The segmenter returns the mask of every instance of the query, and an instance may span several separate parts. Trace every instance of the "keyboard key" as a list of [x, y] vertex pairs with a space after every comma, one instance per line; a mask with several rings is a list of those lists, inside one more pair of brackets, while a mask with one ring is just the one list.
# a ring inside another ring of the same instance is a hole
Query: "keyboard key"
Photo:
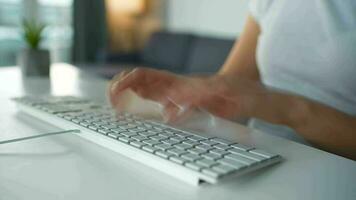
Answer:
[[188, 144], [179, 143], [179, 144], [174, 145], [174, 147], [185, 150], [191, 148], [192, 146]]
[[80, 119], [76, 118], [72, 119], [71, 121], [77, 124], [78, 124], [82, 121]]
[[119, 136], [123, 136], [121, 134], [115, 133], [114, 132], [110, 132], [109, 134], [108, 132], [108, 136], [115, 139], [118, 139]]
[[[63, 118], [70, 121], [71, 120], [74, 118], [73, 116], [69, 115], [64, 115]], [[57, 115], [58, 117], [58, 114]]]
[[202, 145], [204, 144], [195, 146], [195, 148], [201, 149], [207, 151], [211, 149], [212, 149], [212, 147], [207, 145]]
[[223, 156], [222, 155], [230, 154], [229, 153], [229, 152], [224, 150], [218, 149], [213, 149], [209, 150], [209, 152]]
[[186, 153], [188, 154], [183, 154], [181, 157], [186, 159], [190, 161], [194, 161], [200, 159], [202, 159], [199, 155], [190, 153]]
[[109, 123], [101, 121], [100, 121], [98, 122], [93, 122], [92, 125], [99, 126], [104, 125]]
[[122, 132], [121, 134], [127, 137], [129, 137], [137, 135], [136, 133], [130, 132], [126, 131], [128, 132]]
[[120, 126], [120, 128], [126, 129], [135, 128], [136, 126], [131, 124], [128, 124]]
[[133, 129], [128, 129], [129, 132], [134, 132], [137, 133], [145, 131], [144, 130], [136, 128], [131, 128]]
[[150, 128], [154, 127], [150, 124], [146, 122], [141, 125], [145, 126], [146, 128]]
[[266, 159], [265, 157], [255, 154], [241, 150], [233, 148], [227, 151], [232, 152], [230, 153], [234, 154], [245, 157], [249, 159], [254, 160], [259, 162]]
[[222, 158], [221, 155], [216, 154], [212, 153], [204, 153], [206, 154], [202, 154], [201, 156], [207, 159], [214, 160]]
[[154, 140], [158, 140], [159, 141], [167, 139], [168, 137], [157, 135], [149, 137]]
[[134, 120], [133, 123], [135, 123], [138, 127], [142, 126], [143, 122], [142, 122], [138, 120]]
[[161, 144], [159, 141], [155, 140], [144, 140], [143, 143], [144, 143], [151, 146], [159, 144]]
[[188, 162], [184, 164], [185, 166], [196, 171], [199, 171], [203, 168], [205, 167], [201, 165], [200, 164], [191, 162]]
[[234, 143], [233, 142], [223, 139], [219, 138], [213, 138], [209, 140], [225, 145], [229, 145]]
[[147, 145], [145, 146], [143, 146], [142, 149], [148, 152], [153, 153], [158, 150], [160, 150], [158, 148]]
[[128, 122], [124, 121], [118, 121], [117, 122], [113, 122], [111, 123], [117, 126], [120, 126], [128, 124]]
[[165, 144], [158, 144], [154, 146], [157, 148], [165, 151], [166, 150], [173, 148], [171, 145]]
[[182, 143], [191, 145], [192, 146], [198, 145], [201, 143], [190, 140], [185, 140], [183, 141], [182, 142]]
[[111, 132], [110, 130], [104, 129], [98, 129], [98, 132], [104, 134], [105, 135]]
[[138, 148], [140, 148], [145, 145], [144, 143], [137, 141], [133, 141], [129, 143], [129, 144]]
[[234, 144], [230, 145], [231, 147], [246, 151], [254, 149], [253, 148], [242, 144], [236, 143]]
[[224, 144], [217, 144], [215, 145], [214, 146], [214, 147], [222, 150], [227, 150], [233, 148], [229, 146]]
[[184, 154], [188, 153], [187, 152], [183, 150], [176, 148], [171, 148], [173, 149], [168, 149], [167, 152], [171, 153], [177, 156]]
[[255, 154], [256, 155], [262, 156], [269, 159], [276, 157], [277, 157], [277, 155], [269, 153], [259, 149], [255, 149], [248, 152]]
[[184, 140], [185, 139], [177, 136], [172, 136], [174, 137], [170, 137], [169, 139], [178, 143]]
[[168, 158], [170, 159], [168, 160], [172, 160], [172, 161], [177, 163], [180, 164], [185, 164], [183, 163], [187, 161], [184, 159], [184, 158], [176, 156], [172, 156]]
[[137, 126], [135, 123], [131, 122], [126, 125], [129, 126], [132, 128], [136, 128]]
[[94, 119], [86, 119], [88, 120], [83, 120], [86, 122], [90, 124], [91, 124], [98, 121]]
[[152, 130], [147, 130], [147, 132], [155, 135], [159, 133], [161, 133], [161, 131], [155, 130], [150, 129]]
[[147, 131], [143, 132], [140, 132], [137, 134], [142, 135], [147, 137], [156, 135], [157, 134], [146, 132]]
[[100, 128], [97, 126], [93, 125], [89, 125], [88, 128], [92, 130], [96, 131]]
[[185, 138], [189, 136], [190, 136], [192, 135], [179, 131], [175, 131], [174, 134], [179, 137], [181, 138]]
[[180, 142], [173, 140], [170, 139], [166, 140], [162, 140], [161, 142], [166, 144], [173, 145], [178, 143]]
[[174, 135], [166, 132], [162, 132], [160, 133], [159, 134], [159, 135], [165, 137], [170, 137]]
[[207, 139], [206, 137], [199, 136], [195, 135], [191, 135], [187, 137], [189, 138], [188, 139], [195, 141], [199, 141]]
[[147, 137], [139, 135], [136, 135], [129, 137], [137, 141], [143, 141], [149, 139]]
[[201, 149], [197, 148], [194, 148], [186, 150], [191, 153], [199, 155], [200, 154], [205, 153], [208, 151]]
[[119, 128], [115, 128], [113, 129], [109, 129], [113, 132], [118, 133], [127, 132], [127, 130]]
[[117, 127], [116, 125], [112, 125], [108, 124], [106, 125], [101, 125], [101, 128], [108, 129], [118, 128]]
[[174, 156], [174, 154], [167, 152], [159, 150], [155, 152], [155, 154], [163, 158], [167, 158], [167, 160], [170, 156]]
[[82, 122], [79, 123], [81, 126], [88, 127], [90, 124], [87, 122], [82, 121]]
[[211, 146], [219, 143], [209, 140], [203, 140], [201, 141], [200, 142], [200, 143]]
[[163, 134], [167, 136], [173, 136], [174, 134], [175, 133], [167, 129], [166, 129], [160, 133]]
[[207, 159], [199, 159], [201, 160], [197, 160], [196, 163], [206, 167], [212, 167], [212, 166], [217, 164], [215, 161]]
[[202, 169], [202, 172], [207, 175], [212, 177], [217, 178], [221, 176], [223, 174], [219, 172], [214, 170], [215, 169]]
[[156, 130], [160, 132], [164, 131], [163, 130], [163, 128], [159, 126], [155, 126], [151, 127], [155, 130]]
[[252, 165], [256, 163], [256, 161], [248, 158], [246, 158], [242, 156], [235, 154], [229, 154], [224, 156], [226, 158], [228, 158], [234, 160], [235, 160], [244, 164], [248, 165]]
[[119, 139], [117, 140], [127, 143], [131, 141], [133, 141], [133, 140], [129, 138], [124, 136], [125, 137], [119, 137]]

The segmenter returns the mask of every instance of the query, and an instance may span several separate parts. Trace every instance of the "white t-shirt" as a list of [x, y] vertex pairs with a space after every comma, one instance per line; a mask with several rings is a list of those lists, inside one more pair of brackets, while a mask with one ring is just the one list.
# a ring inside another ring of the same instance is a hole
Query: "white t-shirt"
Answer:
[[[332, 107], [356, 117], [356, 0], [250, 0], [250, 13], [259, 24], [261, 31], [258, 41], [256, 58], [262, 82], [267, 86], [301, 95]], [[250, 126], [277, 135], [301, 142], [306, 142], [292, 130], [287, 127], [274, 125], [260, 120], [255, 119], [250, 121]]]

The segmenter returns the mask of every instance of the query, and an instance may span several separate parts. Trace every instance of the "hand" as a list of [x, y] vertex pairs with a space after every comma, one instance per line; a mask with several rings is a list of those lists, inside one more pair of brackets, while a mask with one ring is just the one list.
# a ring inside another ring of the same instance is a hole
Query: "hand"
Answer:
[[113, 106], [117, 107], [120, 97], [124, 90], [131, 89], [143, 98], [159, 102], [164, 108], [164, 116], [167, 121], [174, 121], [195, 109], [200, 109], [223, 118], [232, 119], [239, 117], [249, 117], [258, 99], [264, 96], [268, 92], [260, 83], [239, 78], [217, 75], [206, 77], [196, 77], [182, 76], [167, 72], [152, 69], [142, 68], [138, 68], [131, 71], [125, 71], [115, 77], [110, 84], [110, 99]]

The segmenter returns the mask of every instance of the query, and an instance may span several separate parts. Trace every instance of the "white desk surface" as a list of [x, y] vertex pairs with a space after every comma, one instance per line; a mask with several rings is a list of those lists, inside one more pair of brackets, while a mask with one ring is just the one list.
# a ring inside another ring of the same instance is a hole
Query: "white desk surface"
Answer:
[[[356, 200], [356, 162], [309, 147], [255, 131], [251, 131], [236, 124], [227, 123], [221, 130], [220, 134], [224, 137], [242, 140], [247, 143], [252, 143], [261, 148], [281, 154], [285, 159], [282, 163], [244, 176], [223, 182], [217, 185], [204, 185], [200, 187], [191, 186], [144, 166], [104, 148], [69, 134], [4, 145], [0, 145], [0, 200], [32, 199], [37, 200], [64, 199], [68, 200], [91, 199], [152, 199], [156, 200], [165, 199], [254, 199], [303, 199], [324, 200], [345, 199]], [[21, 78], [19, 69], [12, 67], [0, 69], [0, 140], [8, 139], [50, 131], [59, 130], [54, 127], [17, 112], [15, 106], [8, 98], [28, 94], [78, 95], [104, 101], [107, 81], [83, 72], [71, 66], [63, 64], [57, 64], [52, 67], [52, 79], [36, 78], [25, 80]]]

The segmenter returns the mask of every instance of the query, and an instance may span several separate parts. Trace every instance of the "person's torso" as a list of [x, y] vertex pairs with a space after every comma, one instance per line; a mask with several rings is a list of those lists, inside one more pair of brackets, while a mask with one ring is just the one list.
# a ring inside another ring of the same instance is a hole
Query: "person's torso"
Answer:
[[259, 20], [261, 31], [258, 41], [257, 52], [257, 61], [262, 81], [266, 85], [270, 87], [294, 93], [322, 103], [335, 108], [343, 112], [356, 116], [356, 1], [352, 0], [274, 0], [258, 1], [266, 5], [263, 15]]

